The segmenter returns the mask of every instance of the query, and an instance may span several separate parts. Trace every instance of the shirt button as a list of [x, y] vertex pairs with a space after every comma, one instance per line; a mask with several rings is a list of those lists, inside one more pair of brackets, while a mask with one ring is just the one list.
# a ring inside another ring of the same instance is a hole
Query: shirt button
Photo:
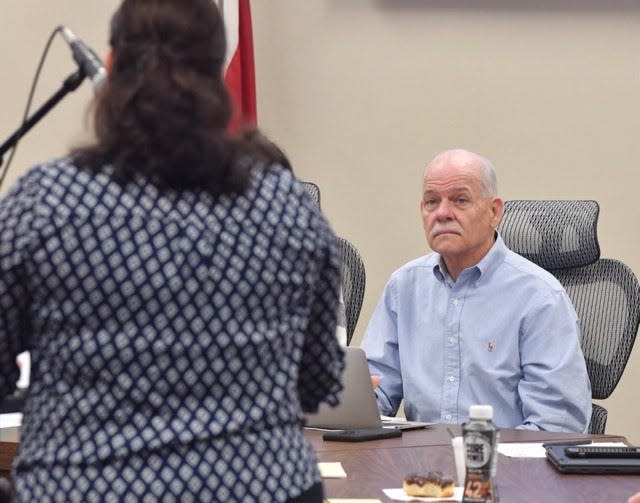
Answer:
[[452, 302], [454, 306], [457, 306], [459, 304], [459, 300], [458, 299], [454, 299]]
[[453, 337], [449, 337], [449, 342], [453, 344], [453, 342], [454, 344], [456, 340], [455, 337], [451, 336]]
[[453, 418], [452, 417], [451, 414], [447, 414], [445, 417], [446, 420], [449, 421]]
[[454, 376], [449, 376], [448, 379], [450, 382], [454, 382], [455, 380]]

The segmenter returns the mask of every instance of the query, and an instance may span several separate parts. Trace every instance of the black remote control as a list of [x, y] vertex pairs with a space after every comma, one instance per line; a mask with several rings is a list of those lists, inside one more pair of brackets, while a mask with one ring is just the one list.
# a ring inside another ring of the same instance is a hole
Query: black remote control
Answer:
[[564, 448], [565, 456], [573, 458], [640, 458], [640, 447], [617, 447], [595, 446], [572, 446]]

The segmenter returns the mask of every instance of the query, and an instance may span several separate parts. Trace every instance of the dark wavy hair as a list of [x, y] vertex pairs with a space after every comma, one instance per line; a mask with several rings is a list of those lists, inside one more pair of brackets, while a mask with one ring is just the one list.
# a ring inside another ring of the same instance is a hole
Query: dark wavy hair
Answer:
[[78, 164], [94, 172], [102, 171], [106, 165], [112, 166], [114, 180], [125, 185], [141, 174], [162, 189], [202, 189], [215, 193], [240, 192], [248, 183], [250, 161], [261, 160], [268, 164], [277, 162], [290, 169], [286, 156], [256, 129], [248, 129], [234, 137], [226, 132], [233, 108], [224, 84], [222, 75], [226, 46], [224, 26], [220, 13], [212, 0], [124, 0], [111, 19], [110, 43], [114, 56], [114, 64], [107, 83], [97, 97], [94, 115], [97, 143], [74, 150], [71, 155]]

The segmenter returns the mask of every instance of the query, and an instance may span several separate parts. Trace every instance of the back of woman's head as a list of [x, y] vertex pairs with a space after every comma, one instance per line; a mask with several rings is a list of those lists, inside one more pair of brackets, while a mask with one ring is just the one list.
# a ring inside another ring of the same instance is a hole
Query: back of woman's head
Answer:
[[242, 190], [247, 180], [247, 172], [237, 161], [244, 151], [251, 152], [249, 138], [232, 138], [225, 132], [231, 113], [231, 102], [223, 82], [222, 74], [226, 47], [223, 21], [213, 0], [124, 0], [112, 18], [110, 38], [113, 60], [108, 82], [98, 99], [95, 112], [95, 124], [98, 144], [75, 152], [76, 159], [87, 167], [97, 170], [108, 164], [113, 166], [114, 179], [125, 184], [140, 173], [162, 188], [186, 189], [201, 188], [217, 193]]

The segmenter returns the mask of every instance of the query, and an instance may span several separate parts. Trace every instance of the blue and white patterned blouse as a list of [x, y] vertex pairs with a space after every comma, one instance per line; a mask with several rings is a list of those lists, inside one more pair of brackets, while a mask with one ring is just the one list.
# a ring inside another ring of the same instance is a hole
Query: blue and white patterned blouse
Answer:
[[315, 453], [302, 436], [303, 411], [314, 410], [320, 401], [337, 402], [344, 356], [335, 335], [340, 277], [340, 250], [329, 224], [292, 174], [280, 167], [253, 169], [250, 187], [242, 196], [214, 196], [204, 193], [162, 193], [144, 180], [122, 188], [103, 174], [95, 175], [77, 168], [67, 158], [31, 169], [0, 202], [0, 399], [13, 391], [19, 374], [14, 357], [29, 348], [32, 356], [31, 385], [24, 412], [20, 451], [12, 467], [17, 501], [287, 501], [320, 480]]

